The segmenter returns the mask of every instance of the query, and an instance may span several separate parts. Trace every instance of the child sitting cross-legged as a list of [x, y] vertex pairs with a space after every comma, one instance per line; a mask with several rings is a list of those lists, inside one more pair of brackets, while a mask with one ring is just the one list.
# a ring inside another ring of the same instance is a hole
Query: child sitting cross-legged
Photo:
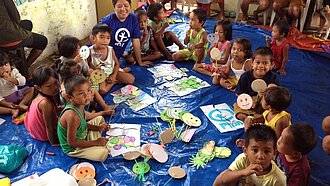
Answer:
[[246, 131], [245, 136], [246, 136], [245, 145], [243, 148], [243, 153], [239, 155], [231, 164], [228, 169], [224, 171], [219, 175], [217, 177], [214, 182], [213, 186], [230, 185], [257, 185], [282, 186], [286, 185], [286, 178], [284, 174], [278, 167], [273, 160], [275, 157], [276, 145], [277, 139], [276, 134], [274, 130], [268, 126], [264, 125], [253, 125]]
[[287, 177], [287, 186], [307, 186], [309, 182], [310, 173], [310, 169], [309, 162], [307, 158], [307, 154], [316, 146], [317, 141], [317, 137], [312, 126], [304, 123], [297, 123], [291, 125], [284, 129], [280, 137], [277, 142], [277, 149], [279, 153], [276, 159], [277, 164], [285, 173]]
[[189, 46], [187, 49], [180, 50], [174, 53], [173, 56], [173, 60], [178, 61], [185, 60], [189, 60], [191, 59], [195, 61], [195, 63], [200, 64], [207, 54], [207, 48], [208, 44], [207, 39], [207, 33], [203, 27], [204, 24], [206, 20], [206, 13], [204, 9], [198, 8], [199, 9], [194, 9], [190, 14], [190, 19], [189, 23], [190, 25], [190, 29], [186, 32], [186, 36], [183, 43]]
[[63, 152], [68, 154], [70, 156], [80, 158], [84, 158], [89, 160], [102, 162], [107, 158], [109, 151], [105, 146], [108, 140], [104, 137], [101, 137], [101, 132], [109, 129], [109, 125], [105, 123], [104, 119], [100, 116], [93, 118], [88, 113], [84, 111], [84, 107], [90, 103], [92, 95], [91, 86], [88, 80], [81, 75], [75, 75], [67, 79], [66, 79], [64, 84], [67, 96], [70, 100], [63, 110], [60, 118], [58, 122], [58, 136]]

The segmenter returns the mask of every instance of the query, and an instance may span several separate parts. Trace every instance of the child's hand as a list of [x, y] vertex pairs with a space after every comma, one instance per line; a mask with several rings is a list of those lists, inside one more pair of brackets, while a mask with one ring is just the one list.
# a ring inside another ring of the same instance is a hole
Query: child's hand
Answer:
[[102, 131], [100, 132], [104, 131], [108, 131], [110, 129], [110, 125], [104, 122], [100, 124], [99, 127], [99, 131]]
[[116, 78], [112, 75], [108, 77], [107, 76], [106, 82], [109, 84], [116, 83], [117, 82]]
[[140, 64], [138, 65], [143, 66], [144, 66], [148, 67], [154, 64], [153, 63], [152, 61], [144, 61]]
[[83, 59], [82, 58], [80, 54], [76, 55], [78, 56], [74, 56], [76, 57], [72, 60], [75, 61], [77, 63], [82, 62]]
[[282, 75], [286, 75], [286, 73], [285, 69], [279, 69], [278, 72]]
[[101, 137], [96, 140], [96, 141], [99, 146], [105, 146], [107, 143], [108, 141], [109, 140], [104, 137]]
[[195, 45], [190, 45], [188, 49], [191, 51], [193, 51], [195, 49]]
[[187, 30], [186, 34], [186, 38], [190, 38], [190, 33], [191, 29], [190, 29], [188, 30]]
[[7, 72], [3, 72], [2, 77], [4, 78], [2, 79], [8, 80], [10, 78], [10, 74]]
[[244, 124], [249, 126], [253, 124], [253, 118], [249, 117], [248, 117], [244, 120]]
[[246, 169], [243, 170], [243, 176], [248, 176], [255, 173], [260, 172], [264, 171], [263, 170], [262, 166], [259, 164], [253, 164], [249, 165]]

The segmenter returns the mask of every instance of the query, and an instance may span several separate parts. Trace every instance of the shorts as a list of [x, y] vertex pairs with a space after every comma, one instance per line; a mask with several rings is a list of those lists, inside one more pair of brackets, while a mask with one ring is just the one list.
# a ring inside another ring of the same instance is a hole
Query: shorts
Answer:
[[[197, 62], [197, 58], [198, 60], [195, 50], [191, 51], [188, 49], [184, 49], [182, 50], [178, 50], [184, 53], [187, 57], [186, 56], [185, 60], [189, 60], [191, 59], [195, 61], [196, 62]], [[205, 49], [204, 55], [202, 61], [206, 56], [207, 52]]]
[[224, 80], [227, 81], [233, 85], [237, 85], [238, 83], [238, 79], [237, 81], [236, 76], [231, 76], [227, 79]]
[[[212, 64], [210, 64], [202, 63], [204, 69], [205, 69], [210, 72], [214, 73], [216, 71], [216, 67]], [[226, 65], [222, 65], [220, 68], [220, 71], [225, 72], [226, 68], [227, 68]]]
[[16, 104], [17, 104], [24, 98], [24, 94], [30, 87], [27, 86], [23, 88], [18, 90], [11, 94], [5, 97], [4, 96], [5, 101], [10, 102]]

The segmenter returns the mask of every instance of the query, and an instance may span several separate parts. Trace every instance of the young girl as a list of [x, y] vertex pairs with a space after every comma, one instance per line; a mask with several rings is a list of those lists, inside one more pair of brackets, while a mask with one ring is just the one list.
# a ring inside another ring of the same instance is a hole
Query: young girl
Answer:
[[273, 41], [271, 43], [270, 37], [266, 37], [267, 46], [272, 49], [273, 54], [274, 58], [273, 57], [274, 63], [274, 70], [278, 72], [282, 75], [286, 75], [286, 73], [285, 68], [287, 63], [289, 52], [289, 43], [287, 39], [288, 32], [290, 27], [286, 20], [280, 20], [276, 22], [272, 28], [272, 37]]
[[56, 97], [58, 94], [59, 85], [57, 73], [51, 68], [44, 66], [38, 66], [34, 71], [32, 77], [35, 86], [33, 99], [29, 107], [24, 121], [26, 128], [32, 137], [38, 140], [43, 141], [49, 141], [53, 145], [58, 144], [57, 131], [57, 124], [58, 116], [57, 118]]
[[178, 47], [179, 45], [179, 49], [184, 49], [183, 45], [175, 34], [171, 31], [165, 31], [165, 30], [169, 25], [169, 23], [164, 21], [165, 19], [165, 15], [163, 6], [159, 3], [151, 3], [149, 7], [147, 13], [147, 14], [149, 18], [150, 19], [149, 24], [153, 30], [154, 35], [157, 45], [160, 50], [168, 60], [173, 60], [173, 58], [171, 54], [167, 49], [166, 47], [169, 46], [173, 45], [174, 42]]
[[[148, 25], [148, 18], [146, 13], [144, 10], [140, 10], [136, 12], [136, 14], [138, 18], [140, 31], [141, 33], [141, 53], [142, 61], [149, 61], [158, 59], [162, 57], [161, 53], [159, 52], [158, 48], [154, 39], [152, 28]], [[136, 63], [133, 47], [131, 47], [131, 49], [127, 55], [125, 56], [128, 62], [132, 64]]]
[[[231, 49], [231, 53], [232, 59], [228, 61], [227, 66], [225, 71], [220, 73], [222, 75], [218, 76], [218, 75], [213, 76], [212, 81], [215, 84], [219, 84], [223, 87], [233, 91], [236, 87], [241, 75], [245, 72], [251, 69], [251, 65], [252, 61], [250, 58], [252, 53], [251, 48], [251, 42], [248, 40], [239, 38], [235, 40]], [[235, 75], [233, 77], [229, 77], [231, 70], [234, 74]], [[220, 77], [220, 81], [219, 83], [219, 79]]]
[[214, 28], [214, 32], [219, 36], [219, 40], [213, 45], [209, 48], [208, 53], [210, 56], [210, 51], [215, 47], [219, 49], [221, 53], [222, 58], [218, 61], [211, 59], [212, 60], [212, 64], [207, 64], [203, 63], [201, 64], [197, 64], [194, 66], [194, 70], [198, 72], [206, 75], [211, 76], [214, 72], [219, 73], [218, 71], [221, 70], [217, 67], [217, 63], [220, 64], [225, 65], [227, 62], [229, 57], [230, 51], [231, 46], [230, 41], [232, 38], [232, 25], [230, 21], [226, 20], [222, 20], [218, 22]]
[[19, 114], [19, 110], [26, 111], [28, 104], [32, 98], [33, 92], [33, 88], [29, 87], [25, 87], [19, 90], [17, 86], [24, 86], [26, 81], [25, 77], [20, 74], [18, 70], [10, 65], [10, 60], [7, 54], [0, 50], [0, 88], [1, 86], [0, 93], [0, 114], [12, 114], [12, 118], [16, 118]]

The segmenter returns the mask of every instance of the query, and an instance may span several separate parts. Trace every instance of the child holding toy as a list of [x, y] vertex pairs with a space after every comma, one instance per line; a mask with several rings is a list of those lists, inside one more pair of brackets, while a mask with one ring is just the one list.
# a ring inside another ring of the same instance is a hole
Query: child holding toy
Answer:
[[65, 107], [62, 112], [60, 118], [58, 122], [58, 136], [63, 152], [68, 154], [70, 156], [78, 158], [84, 158], [89, 160], [102, 162], [107, 158], [109, 151], [105, 146], [108, 140], [104, 137], [101, 137], [101, 132], [109, 130], [109, 125], [105, 123], [104, 119], [101, 116], [93, 118], [88, 113], [84, 111], [84, 107], [90, 103], [91, 97], [91, 87], [89, 81], [81, 75], [75, 75], [67, 79], [64, 84], [67, 95], [70, 101]]
[[20, 110], [26, 111], [28, 107], [28, 103], [31, 101], [33, 93], [33, 88], [29, 87], [25, 87], [19, 90], [17, 86], [21, 86], [25, 85], [26, 81], [25, 77], [21, 75], [17, 69], [11, 66], [9, 57], [6, 53], [0, 50], [0, 88], [1, 86], [0, 93], [0, 114], [12, 114], [13, 119], [18, 116]]
[[167, 49], [166, 47], [169, 46], [173, 45], [174, 42], [178, 47], [179, 45], [179, 49], [183, 49], [184, 47], [176, 35], [171, 31], [165, 31], [165, 30], [169, 25], [169, 23], [164, 21], [165, 20], [165, 16], [164, 9], [163, 5], [159, 3], [151, 3], [147, 11], [147, 14], [149, 18], [149, 26], [152, 28], [156, 42], [157, 46], [165, 57], [169, 60], [173, 60], [173, 58], [171, 54]]
[[90, 36], [90, 39], [93, 44], [90, 48], [91, 52], [90, 58], [88, 60], [89, 64], [92, 69], [96, 69], [98, 68], [103, 69], [107, 77], [106, 81], [101, 83], [99, 91], [101, 94], [105, 94], [117, 83], [129, 84], [133, 84], [136, 78], [130, 73], [123, 71], [119, 71], [119, 63], [112, 47], [108, 46], [110, 42], [111, 36], [111, 29], [105, 24], [98, 24], [92, 28], [92, 32]]
[[210, 51], [214, 48], [218, 48], [220, 50], [221, 58], [220, 60], [216, 61], [215, 60], [211, 58], [212, 62], [212, 64], [204, 64], [206, 63], [199, 64], [195, 64], [194, 69], [196, 71], [203, 74], [210, 76], [215, 72], [219, 73], [219, 68], [221, 68], [217, 66], [228, 64], [227, 63], [230, 53], [231, 46], [230, 41], [232, 38], [232, 25], [230, 21], [226, 20], [222, 20], [217, 22], [216, 27], [215, 25], [214, 33], [219, 36], [219, 40], [212, 45], [211, 46], [208, 51], [209, 56], [210, 55]]
[[274, 59], [274, 70], [278, 72], [282, 75], [286, 75], [286, 73], [285, 68], [288, 60], [289, 50], [289, 43], [287, 39], [286, 40], [289, 31], [289, 27], [290, 27], [286, 20], [280, 20], [276, 22], [272, 28], [272, 42], [268, 36], [267, 35], [266, 40], [267, 46], [272, 49]]
[[204, 9], [198, 9], [198, 8], [193, 10], [190, 14], [190, 29], [186, 32], [186, 36], [184, 40], [184, 44], [188, 44], [189, 42], [189, 47], [186, 49], [180, 50], [174, 53], [173, 56], [173, 60], [178, 61], [191, 59], [195, 61], [195, 63], [200, 64], [205, 57], [207, 53], [207, 48], [208, 44], [207, 39], [207, 34], [203, 26], [206, 20], [206, 13]]
[[26, 129], [30, 134], [32, 138], [42, 141], [49, 141], [53, 145], [58, 144], [57, 131], [57, 123], [58, 119], [57, 114], [57, 108], [56, 104], [59, 87], [58, 77], [56, 72], [51, 68], [44, 66], [38, 66], [34, 71], [32, 75], [32, 79], [34, 83], [34, 92], [33, 99], [29, 105], [24, 121]]

